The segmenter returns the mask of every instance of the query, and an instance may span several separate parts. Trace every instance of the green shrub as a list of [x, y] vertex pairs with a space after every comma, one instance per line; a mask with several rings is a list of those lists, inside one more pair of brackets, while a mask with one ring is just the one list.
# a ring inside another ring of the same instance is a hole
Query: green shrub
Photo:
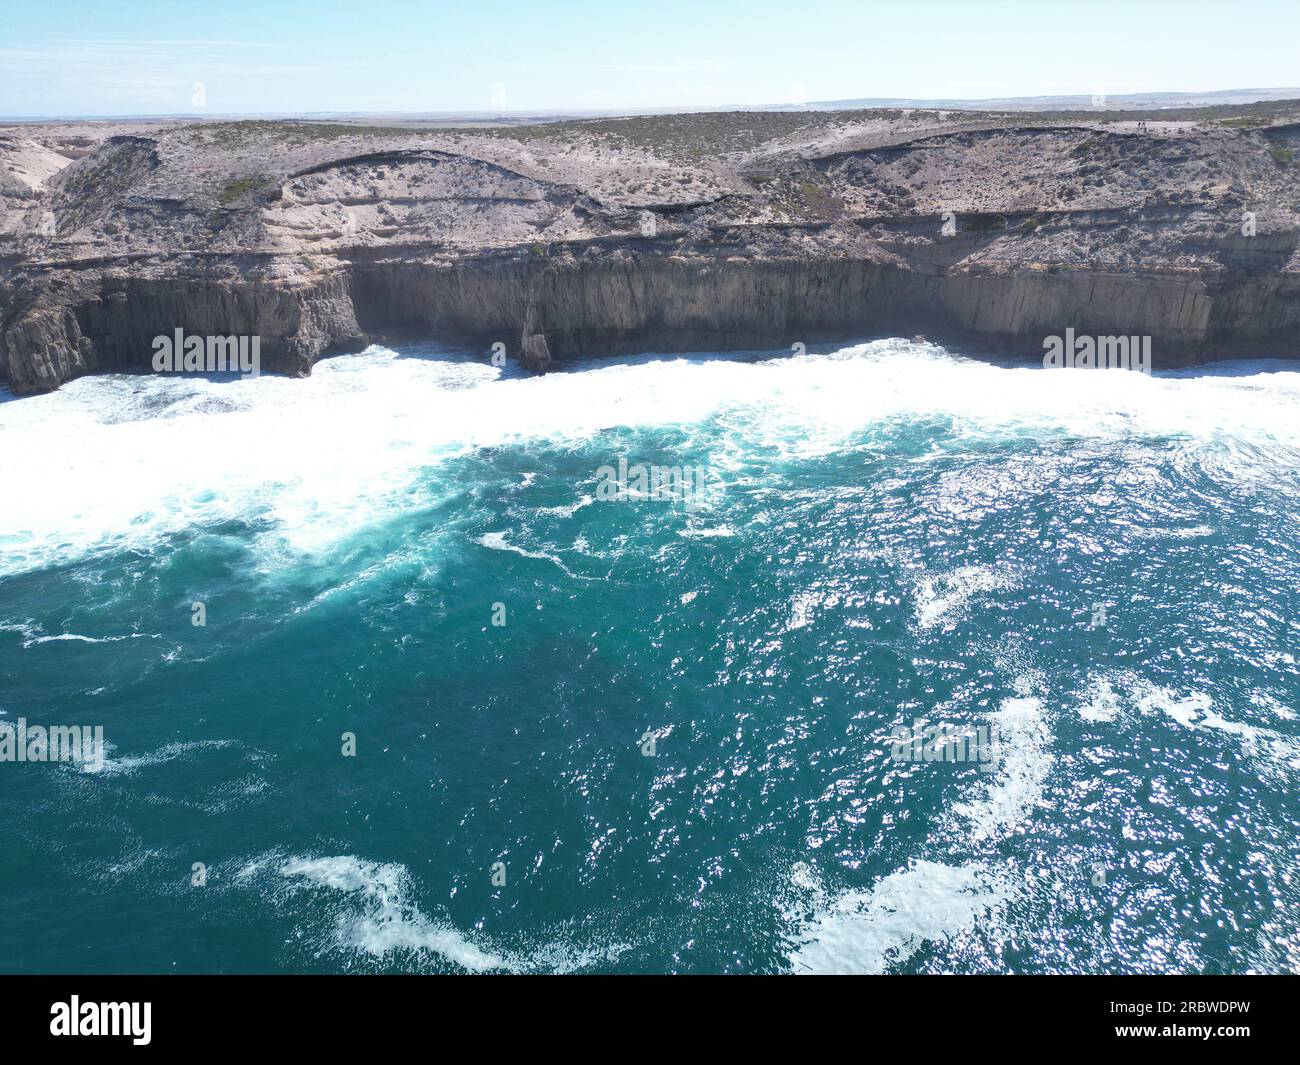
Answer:
[[224, 206], [228, 206], [246, 194], [262, 186], [268, 180], [260, 176], [246, 176], [231, 181], [217, 193], [217, 199]]

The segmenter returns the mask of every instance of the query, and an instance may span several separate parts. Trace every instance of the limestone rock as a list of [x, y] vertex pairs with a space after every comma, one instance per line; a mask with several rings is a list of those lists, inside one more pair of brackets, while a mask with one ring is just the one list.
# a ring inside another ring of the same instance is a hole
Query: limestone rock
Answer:
[[[23, 124], [0, 137], [0, 233], [0, 381], [19, 393], [47, 391], [82, 374], [149, 368], [153, 337], [174, 333], [260, 337], [263, 370], [303, 376], [325, 354], [362, 349], [371, 337], [479, 342], [519, 336], [522, 365], [543, 372], [559, 357], [681, 350], [767, 348], [854, 337], [918, 335], [971, 349], [1042, 355], [1044, 338], [1064, 332], [1150, 336], [1156, 368], [1247, 355], [1300, 356], [1300, 166], [1282, 161], [1300, 148], [1300, 101], [1239, 107], [1258, 127], [1225, 124], [1220, 110], [1172, 122], [1153, 112], [1145, 129], [1092, 116], [883, 111], [634, 117], [615, 123], [617, 135], [580, 122], [550, 124], [543, 133], [365, 128], [340, 122], [304, 132], [295, 122]], [[652, 239], [639, 226], [647, 211], [657, 219]]]
[[541, 333], [524, 334], [521, 343], [521, 361], [524, 367], [534, 372], [544, 373], [551, 367], [552, 359], [545, 335]]

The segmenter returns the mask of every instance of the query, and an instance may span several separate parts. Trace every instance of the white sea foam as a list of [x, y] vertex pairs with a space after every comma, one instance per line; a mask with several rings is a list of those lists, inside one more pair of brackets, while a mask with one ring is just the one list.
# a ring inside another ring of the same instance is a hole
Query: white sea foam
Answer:
[[233, 740], [203, 740], [170, 743], [154, 751], [139, 755], [113, 757], [111, 753], [115, 748], [110, 742], [105, 744], [107, 753], [100, 764], [86, 762], [77, 767], [84, 773], [107, 776], [134, 774], [141, 769], [156, 766], [206, 750], [222, 749], [235, 745]]
[[[799, 929], [789, 959], [796, 972], [827, 973], [880, 973], [908, 959], [925, 942], [943, 942], [982, 919], [997, 920], [1007, 903], [1016, 895], [1020, 885], [1006, 868], [979, 861], [958, 865], [918, 861], [877, 881], [868, 891], [847, 891], [829, 901], [817, 885], [813, 886], [814, 916], [803, 921], [786, 914]], [[1020, 827], [1043, 798], [1044, 789], [1053, 761], [1050, 751], [1051, 736], [1041, 700], [1035, 697], [1007, 698], [991, 719], [998, 738], [997, 776], [979, 785], [987, 790], [970, 801], [953, 804], [952, 813], [958, 820], [949, 833], [974, 845], [995, 839]], [[796, 870], [795, 882], [808, 890], [806, 866]]]
[[967, 566], [945, 573], [927, 576], [919, 582], [916, 592], [916, 618], [919, 628], [927, 629], [941, 624], [947, 627], [953, 626], [973, 598], [1014, 587], [1014, 580], [1010, 573], [985, 566]]
[[1213, 709], [1214, 701], [1208, 694], [1194, 690], [1182, 695], [1173, 689], [1146, 681], [1137, 681], [1130, 692], [1137, 709], [1144, 713], [1164, 713], [1179, 724], [1194, 730], [1209, 729], [1235, 738], [1246, 755], [1259, 760], [1261, 767], [1271, 774], [1281, 775], [1290, 783], [1294, 783], [1294, 774], [1300, 770], [1300, 741], [1277, 730], [1227, 718]]
[[1172, 689], [1143, 681], [1133, 693], [1138, 708], [1142, 713], [1162, 712], [1180, 724], [1190, 727], [1195, 725], [1213, 703], [1211, 697], [1203, 692], [1194, 691], [1184, 696], [1179, 696]]
[[[345, 895], [351, 904], [337, 915], [332, 940], [334, 948], [382, 959], [406, 951], [435, 955], [471, 972], [570, 972], [615, 959], [628, 948], [622, 943], [582, 950], [570, 942], [548, 943], [524, 952], [496, 950], [476, 942], [446, 922], [429, 917], [412, 901], [415, 885], [408, 869], [400, 863], [380, 863], [349, 855], [322, 857], [295, 857], [279, 864], [279, 877]], [[238, 874], [241, 880], [250, 881], [268, 864], [266, 860], [248, 863]]]
[[729, 538], [735, 536], [735, 530], [728, 526], [715, 526], [702, 528], [688, 528], [679, 530], [678, 535], [687, 538], [709, 539], [714, 538]]
[[1035, 697], [1018, 697], [1005, 700], [990, 721], [997, 738], [996, 760], [997, 771], [985, 795], [967, 802], [955, 803], [952, 811], [968, 821], [966, 836], [973, 841], [988, 839], [1015, 830], [1043, 799], [1044, 788], [1053, 763], [1050, 747], [1052, 737], [1044, 713], [1043, 703]]
[[[1257, 760], [1261, 771], [1289, 781], [1300, 768], [1300, 741], [1275, 729], [1225, 717], [1214, 709], [1214, 700], [1209, 693], [1193, 689], [1183, 691], [1153, 682], [1131, 670], [1111, 670], [1091, 678], [1079, 711], [1084, 720], [1096, 723], [1109, 723], [1131, 715], [1162, 716], [1191, 731], [1207, 729], [1235, 738], [1244, 754]], [[1291, 720], [1290, 712], [1272, 696], [1257, 692], [1249, 694], [1249, 702], [1285, 720]]]
[[[144, 546], [177, 531], [237, 519], [258, 523], [274, 535], [262, 548], [283, 544], [288, 560], [329, 546], [421, 502], [410, 491], [427, 468], [476, 448], [543, 439], [583, 441], [610, 427], [698, 426], [716, 416], [708, 435], [692, 434], [710, 453], [701, 458], [718, 470], [743, 469], [757, 449], [781, 457], [809, 457], [857, 445], [863, 430], [902, 420], [943, 419], [954, 442], [1013, 436], [1069, 437], [1178, 436], [1197, 443], [1197, 460], [1215, 475], [1281, 490], [1268, 470], [1298, 466], [1300, 375], [1281, 363], [1249, 363], [1189, 374], [1069, 373], [993, 365], [944, 355], [937, 348], [895, 340], [848, 347], [839, 352], [755, 361], [700, 356], [587, 363], [582, 370], [529, 378], [505, 376], [482, 361], [402, 357], [384, 349], [325, 361], [305, 381], [272, 376], [223, 382], [159, 376], [104, 376], [79, 379], [50, 395], [0, 402], [0, 450], [22, 458], [7, 465], [0, 539], [0, 574], [21, 572], [113, 547]], [[1280, 451], [1277, 462], [1259, 463], [1260, 450]]]
[[30, 621], [25, 622], [0, 622], [0, 632], [11, 632], [20, 634], [23, 638], [21, 646], [25, 649], [44, 644], [66, 642], [93, 644], [112, 643], [136, 639], [163, 639], [162, 634], [132, 633], [95, 637], [74, 633], [47, 634], [43, 632], [40, 626]]
[[0, 632], [9, 632], [18, 634], [23, 638], [24, 644], [41, 635], [40, 627], [30, 622], [0, 622]]
[[590, 495], [584, 495], [576, 502], [569, 505], [546, 507], [538, 508], [537, 513], [540, 514], [570, 518], [578, 511], [594, 503], [595, 499]]
[[134, 633], [102, 637], [93, 637], [72, 633], [65, 634], [34, 636], [23, 641], [22, 647], [26, 648], [37, 645], [56, 642], [80, 642], [90, 644], [101, 644], [141, 638], [158, 639], [163, 638], [161, 634]]
[[339, 916], [337, 927], [337, 941], [341, 947], [358, 949], [374, 956], [383, 956], [400, 949], [431, 951], [472, 972], [510, 969], [511, 965], [504, 956], [480, 948], [453, 928], [430, 920], [408, 901], [409, 875], [405, 867], [395, 863], [377, 863], [349, 856], [289, 860], [280, 871], [281, 877], [301, 878], [309, 883], [357, 897], [360, 907]]
[[1086, 699], [1079, 707], [1079, 715], [1083, 720], [1096, 723], [1115, 721], [1120, 712], [1121, 704], [1120, 696], [1115, 690], [1111, 679], [1105, 675], [1094, 679], [1089, 686]]
[[985, 917], [992, 917], [1012, 894], [1002, 877], [983, 863], [954, 866], [928, 861], [919, 861], [880, 880], [869, 890], [845, 892], [826, 905], [802, 931], [788, 958], [795, 973], [826, 974], [879, 974], [912, 956], [926, 942], [941, 942]]
[[582, 575], [572, 572], [559, 556], [546, 552], [531, 551], [510, 543], [505, 532], [492, 532], [480, 536], [477, 541], [480, 545], [493, 550], [508, 551], [524, 557], [551, 562], [572, 578], [583, 580], [597, 580], [601, 578]]
[[791, 604], [791, 613], [786, 625], [786, 631], [792, 631], [809, 626], [814, 619], [817, 608], [821, 604], [823, 596], [814, 591], [804, 591], [795, 596]]

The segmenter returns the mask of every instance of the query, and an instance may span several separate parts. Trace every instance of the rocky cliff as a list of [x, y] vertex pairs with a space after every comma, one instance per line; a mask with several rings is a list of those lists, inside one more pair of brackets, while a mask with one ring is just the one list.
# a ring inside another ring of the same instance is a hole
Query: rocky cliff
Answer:
[[0, 378], [18, 393], [48, 390], [85, 373], [149, 368], [154, 337], [173, 334], [260, 336], [263, 370], [305, 375], [317, 359], [380, 339], [426, 338], [505, 345], [508, 355], [540, 370], [574, 356], [657, 350], [777, 348], [824, 339], [921, 333], [977, 351], [1043, 352], [1043, 337], [1064, 332], [1151, 336], [1156, 367], [1251, 354], [1300, 356], [1300, 127], [1292, 102], [1184, 113], [1028, 116], [919, 111], [707, 114], [558, 123], [502, 130], [425, 130], [298, 122], [19, 126], [0, 127]]

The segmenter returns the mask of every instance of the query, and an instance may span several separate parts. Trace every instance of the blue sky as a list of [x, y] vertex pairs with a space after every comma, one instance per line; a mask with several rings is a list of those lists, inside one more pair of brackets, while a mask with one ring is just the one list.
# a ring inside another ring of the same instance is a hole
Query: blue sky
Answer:
[[749, 2], [659, 0], [655, 3], [491, 0], [362, 2], [247, 0], [0, 0], [0, 116], [212, 114], [342, 111], [473, 111], [704, 107], [870, 97], [958, 98], [1165, 91], [1292, 86], [1300, 83], [1300, 0], [1219, 2], [1144, 0], [960, 0]]

